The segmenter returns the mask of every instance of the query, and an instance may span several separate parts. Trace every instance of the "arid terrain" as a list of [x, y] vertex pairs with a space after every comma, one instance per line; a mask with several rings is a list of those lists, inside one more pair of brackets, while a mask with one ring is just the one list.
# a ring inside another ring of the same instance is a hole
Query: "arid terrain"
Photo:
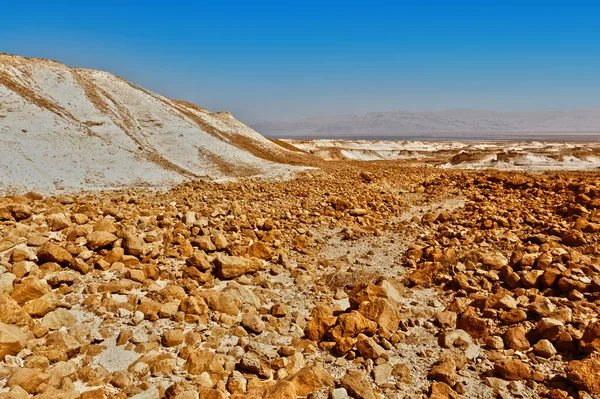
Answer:
[[234, 398], [315, 398], [514, 397], [587, 398], [600, 396], [600, 324], [597, 317], [600, 294], [600, 176], [596, 173], [544, 173], [456, 171], [405, 167], [393, 162], [355, 163], [341, 162], [284, 182], [244, 180], [226, 183], [187, 183], [160, 194], [141, 190], [47, 197], [32, 193], [0, 199], [1, 263], [0, 386], [5, 398], [21, 398], [33, 393], [41, 397]]
[[597, 145], [579, 144], [436, 142], [308, 142], [268, 140], [229, 116], [167, 99], [103, 72], [71, 69], [59, 63], [3, 55], [0, 61], [0, 172], [0, 398], [168, 399], [259, 398], [271, 399], [480, 398], [600, 398], [600, 176]]
[[452, 169], [487, 169], [532, 171], [549, 170], [600, 170], [600, 143], [594, 135], [583, 141], [570, 141], [568, 136], [563, 137], [563, 141], [483, 140], [384, 140], [353, 140], [319, 139], [313, 140], [287, 139], [283, 141], [324, 160], [359, 160], [363, 161], [392, 160], [400, 161], [407, 165], [427, 165]]

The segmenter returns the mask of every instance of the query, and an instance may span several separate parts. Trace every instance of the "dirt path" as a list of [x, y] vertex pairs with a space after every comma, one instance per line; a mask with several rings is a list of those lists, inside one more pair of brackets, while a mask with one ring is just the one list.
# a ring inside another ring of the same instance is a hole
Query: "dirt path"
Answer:
[[[452, 212], [464, 207], [466, 200], [461, 197], [449, 198], [427, 204], [420, 203], [420, 196], [407, 197], [413, 202], [404, 213], [390, 224], [403, 226], [404, 234], [391, 230], [379, 236], [370, 235], [354, 240], [344, 240], [342, 227], [335, 230], [324, 228], [313, 230], [314, 239], [320, 243], [316, 257], [320, 262], [330, 266], [323, 268], [319, 274], [329, 285], [338, 289], [358, 283], [384, 277], [402, 281], [411, 270], [403, 261], [404, 253], [422, 237], [432, 232], [435, 227], [410, 221], [415, 217], [419, 218], [428, 213]], [[393, 366], [399, 364], [405, 365], [410, 372], [411, 383], [401, 382], [393, 377], [388, 378], [385, 398], [407, 398], [428, 397], [431, 382], [427, 378], [427, 374], [442, 356], [458, 356], [462, 351], [458, 349], [444, 349], [438, 343], [438, 335], [443, 330], [434, 324], [434, 316], [445, 308], [452, 298], [441, 289], [415, 287], [401, 292], [400, 309], [404, 319], [400, 324], [406, 338], [389, 350], [389, 363]], [[467, 366], [458, 372], [458, 381], [462, 388], [464, 397], [485, 399], [497, 397], [495, 391], [484, 383], [480, 375], [481, 367]], [[313, 358], [321, 363], [334, 378], [340, 378], [350, 369], [359, 369], [363, 367], [343, 358], [335, 358], [328, 353], [319, 351]], [[349, 308], [349, 300], [345, 298], [333, 301], [335, 305], [343, 309]], [[532, 392], [526, 392], [526, 386], [516, 387], [524, 398], [534, 397]], [[375, 364], [368, 359], [366, 369], [373, 378]], [[480, 352], [480, 358], [475, 360], [476, 365], [482, 364], [484, 355]], [[303, 298], [314, 302], [315, 298]], [[382, 385], [380, 380], [377, 385]]]

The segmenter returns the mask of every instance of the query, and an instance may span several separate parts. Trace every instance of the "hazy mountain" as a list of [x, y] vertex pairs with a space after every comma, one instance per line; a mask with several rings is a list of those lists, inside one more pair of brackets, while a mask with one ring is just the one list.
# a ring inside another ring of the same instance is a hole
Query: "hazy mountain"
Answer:
[[307, 118], [298, 121], [268, 122], [256, 123], [251, 126], [263, 134], [271, 136], [338, 136], [361, 135], [386, 136], [422, 134], [427, 135], [454, 133], [471, 133], [476, 134], [526, 132], [600, 132], [600, 107], [569, 111], [509, 112], [463, 109], [434, 112], [374, 112], [370, 113]]

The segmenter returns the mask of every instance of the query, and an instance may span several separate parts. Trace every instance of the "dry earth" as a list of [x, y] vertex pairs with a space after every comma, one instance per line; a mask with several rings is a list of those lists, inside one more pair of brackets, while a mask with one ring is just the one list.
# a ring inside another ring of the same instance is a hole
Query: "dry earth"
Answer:
[[450, 169], [487, 169], [532, 171], [547, 170], [600, 170], [600, 145], [597, 135], [584, 136], [577, 141], [567, 134], [558, 137], [545, 136], [546, 141], [505, 140], [501, 141], [466, 139], [458, 141], [446, 140], [350, 140], [327, 139], [309, 140], [288, 139], [283, 141], [325, 160], [359, 160], [363, 161], [394, 160], [410, 165], [427, 165]]
[[161, 193], [137, 190], [45, 197], [34, 193], [0, 198], [0, 373], [0, 398], [85, 398], [376, 398], [600, 398], [600, 243], [600, 174], [593, 172], [552, 172], [544, 173], [455, 171], [424, 167], [407, 167], [395, 162], [334, 162], [285, 182], [246, 180], [224, 183], [190, 182]]

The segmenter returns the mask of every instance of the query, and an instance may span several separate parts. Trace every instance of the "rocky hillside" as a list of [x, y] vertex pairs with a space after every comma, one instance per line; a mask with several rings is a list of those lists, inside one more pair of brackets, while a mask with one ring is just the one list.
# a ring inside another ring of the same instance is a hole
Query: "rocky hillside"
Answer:
[[137, 185], [164, 186], [191, 178], [207, 178], [213, 180], [244, 176], [280, 176], [294, 171], [294, 167], [280, 165], [301, 162], [297, 154], [283, 148], [266, 139], [225, 112], [214, 113], [189, 103], [166, 98], [106, 72], [71, 68], [58, 62], [0, 54], [0, 191], [24, 188], [46, 191], [110, 188]]

